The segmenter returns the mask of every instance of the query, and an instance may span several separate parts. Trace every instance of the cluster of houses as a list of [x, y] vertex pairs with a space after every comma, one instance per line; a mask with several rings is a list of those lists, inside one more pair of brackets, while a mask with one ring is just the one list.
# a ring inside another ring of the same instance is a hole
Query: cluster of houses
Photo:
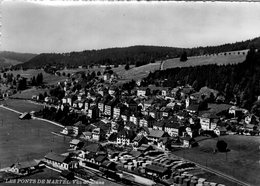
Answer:
[[[68, 105], [72, 111], [80, 113], [86, 116], [91, 122], [86, 125], [81, 122], [76, 123], [63, 129], [62, 133], [66, 135], [78, 136], [87, 140], [102, 141], [106, 141], [120, 145], [127, 146], [142, 145], [143, 143], [150, 144], [154, 144], [161, 148], [165, 149], [165, 144], [172, 143], [173, 146], [190, 147], [195, 143], [194, 138], [202, 133], [202, 131], [209, 131], [217, 135], [224, 135], [230, 132], [230, 126], [237, 126], [247, 132], [256, 131], [259, 135], [259, 118], [251, 114], [245, 109], [230, 105], [222, 104], [223, 96], [214, 90], [204, 87], [197, 93], [191, 86], [180, 86], [175, 88], [150, 86], [146, 87], [141, 87], [137, 85], [130, 93], [115, 86], [113, 86], [108, 82], [101, 83], [97, 81], [94, 86], [89, 89], [85, 89], [77, 90], [73, 92], [72, 87], [78, 82], [66, 82], [58, 84], [65, 90], [65, 95], [60, 101], [59, 108], [63, 109], [64, 105]], [[215, 104], [208, 104], [208, 99], [214, 99]], [[221, 108], [216, 111], [210, 106]], [[242, 120], [236, 120], [242, 116]], [[226, 114], [232, 116], [227, 118]], [[161, 142], [165, 143], [162, 146]]]

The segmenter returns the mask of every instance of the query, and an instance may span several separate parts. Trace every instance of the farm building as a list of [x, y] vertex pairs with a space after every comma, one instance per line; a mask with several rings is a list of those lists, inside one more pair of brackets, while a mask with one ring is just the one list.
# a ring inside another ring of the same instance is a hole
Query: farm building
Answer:
[[31, 117], [30, 113], [26, 112], [25, 112], [19, 116], [19, 119], [23, 120], [26, 119], [31, 119]]
[[47, 163], [47, 164], [51, 165], [56, 168], [64, 170], [68, 170], [69, 169], [69, 165], [70, 159], [68, 156], [64, 156], [57, 154], [53, 152], [48, 153], [45, 157], [44, 157]]
[[32, 161], [19, 162], [12, 165], [10, 171], [15, 173], [18, 174], [26, 175], [31, 173], [35, 171], [38, 167], [38, 163], [34, 160], [30, 160]]

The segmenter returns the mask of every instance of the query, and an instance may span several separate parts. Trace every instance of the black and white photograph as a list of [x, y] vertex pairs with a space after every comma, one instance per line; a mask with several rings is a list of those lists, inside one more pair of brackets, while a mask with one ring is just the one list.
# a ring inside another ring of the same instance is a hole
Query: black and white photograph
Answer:
[[0, 185], [7, 186], [71, 185], [80, 186], [241, 186], [260, 186], [260, 2], [198, 1], [101, 1], [48, 0], [44, 1], [34, 0], [1, 0], [0, 5]]

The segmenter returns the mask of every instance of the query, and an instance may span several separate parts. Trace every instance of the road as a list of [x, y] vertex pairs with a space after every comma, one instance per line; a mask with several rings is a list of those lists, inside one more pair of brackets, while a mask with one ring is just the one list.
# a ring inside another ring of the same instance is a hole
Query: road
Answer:
[[226, 179], [227, 180], [231, 181], [237, 184], [237, 185], [244, 186], [253, 186], [251, 185], [250, 184], [237, 179], [231, 176], [216, 170], [205, 166], [199, 164], [193, 161], [185, 159], [176, 155], [172, 153], [168, 152], [169, 154], [170, 155], [186, 161], [188, 161], [195, 164], [198, 167], [206, 171], [214, 174]]

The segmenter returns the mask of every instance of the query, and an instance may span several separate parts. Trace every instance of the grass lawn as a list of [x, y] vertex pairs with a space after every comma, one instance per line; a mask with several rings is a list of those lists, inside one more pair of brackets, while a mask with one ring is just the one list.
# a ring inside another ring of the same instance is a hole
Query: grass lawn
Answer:
[[42, 109], [43, 107], [43, 106], [39, 104], [35, 104], [25, 100], [9, 99], [8, 100], [2, 101], [0, 101], [0, 104], [3, 104], [8, 107], [19, 111], [21, 112], [25, 112], [38, 111]]
[[253, 185], [259, 185], [260, 181], [260, 136], [253, 136], [231, 135], [218, 137], [222, 139], [228, 143], [228, 147], [231, 151], [227, 153], [220, 153], [212, 154], [213, 151], [216, 147], [217, 139], [210, 139], [199, 142], [199, 147], [177, 151], [173, 153], [177, 155], [198, 163], [202, 165], [207, 166], [227, 174], [232, 176], [242, 181], [248, 182]]
[[19, 120], [19, 115], [13, 112], [0, 108], [0, 164], [2, 168], [9, 166], [18, 161], [24, 161], [34, 159], [40, 159], [44, 157], [48, 152], [52, 151], [60, 153], [65, 152], [69, 145], [68, 139], [64, 139], [58, 136], [51, 134], [52, 131], [60, 131], [61, 128], [46, 122], [37, 120]]
[[49, 93], [49, 89], [44, 89], [33, 87], [32, 88], [21, 91], [11, 96], [11, 97], [16, 98], [31, 99], [32, 99], [32, 96], [35, 95], [44, 94], [44, 92], [45, 92]]
[[163, 65], [163, 69], [173, 68], [180, 67], [198, 66], [201, 65], [218, 64], [218, 65], [231, 64], [235, 64], [243, 62], [246, 58], [246, 55], [245, 55], [239, 54], [241, 55], [226, 55], [210, 56], [192, 57], [188, 57], [188, 60], [185, 62], [180, 62], [180, 59], [178, 58], [169, 59], [165, 61]]

